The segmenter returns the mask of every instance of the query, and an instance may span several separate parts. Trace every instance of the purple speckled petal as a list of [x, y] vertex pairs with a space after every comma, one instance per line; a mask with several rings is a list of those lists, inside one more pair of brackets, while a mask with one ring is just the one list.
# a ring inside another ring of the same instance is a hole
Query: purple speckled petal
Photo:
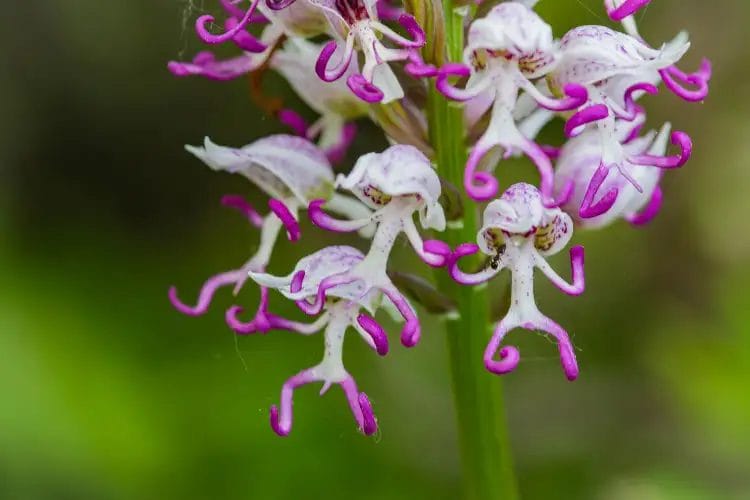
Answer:
[[367, 395], [363, 392], [359, 393], [358, 403], [363, 417], [362, 430], [365, 435], [373, 435], [377, 430], [377, 420], [373, 412], [371, 404]]

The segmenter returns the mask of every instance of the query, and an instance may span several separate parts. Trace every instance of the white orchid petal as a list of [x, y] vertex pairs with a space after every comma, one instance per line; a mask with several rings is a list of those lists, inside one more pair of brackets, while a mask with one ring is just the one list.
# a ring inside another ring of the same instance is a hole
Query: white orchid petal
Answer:
[[218, 146], [206, 138], [203, 148], [190, 146], [185, 146], [187, 150], [202, 160], [214, 170], [220, 170], [243, 175], [263, 189], [272, 197], [285, 198], [291, 193], [305, 205], [314, 198], [327, 197], [331, 193], [333, 178], [332, 169], [324, 153], [313, 144], [305, 139], [295, 136], [279, 134], [260, 139], [241, 148]]

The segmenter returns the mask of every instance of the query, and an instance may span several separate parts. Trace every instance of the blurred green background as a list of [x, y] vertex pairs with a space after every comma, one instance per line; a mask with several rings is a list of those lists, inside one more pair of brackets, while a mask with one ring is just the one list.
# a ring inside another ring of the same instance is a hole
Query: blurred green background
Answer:
[[[218, 205], [222, 193], [259, 194], [241, 178], [215, 174], [181, 149], [208, 134], [221, 144], [240, 145], [282, 128], [250, 104], [246, 79], [225, 83], [173, 78], [165, 69], [166, 60], [191, 57], [200, 48], [190, 27], [202, 5], [171, 1], [49, 0], [6, 4], [0, 71], [0, 499], [270, 498], [451, 499], [459, 497], [459, 466], [445, 342], [439, 322], [425, 320], [423, 340], [416, 349], [395, 348], [381, 360], [352, 335], [346, 346], [346, 365], [372, 399], [382, 431], [373, 439], [359, 435], [338, 389], [319, 399], [313, 385], [296, 392], [294, 432], [286, 439], [276, 438], [268, 424], [267, 410], [288, 376], [319, 361], [322, 339], [295, 337], [285, 332], [236, 338], [224, 325], [221, 311], [234, 301], [227, 291], [219, 295], [211, 314], [195, 319], [174, 312], [165, 295], [171, 283], [190, 301], [207, 275], [242, 264], [258, 239], [242, 218]], [[691, 134], [697, 147], [689, 165], [665, 177], [666, 202], [660, 218], [643, 230], [622, 225], [574, 237], [587, 248], [587, 294], [569, 299], [539, 279], [539, 306], [572, 333], [583, 373], [576, 383], [565, 382], [554, 348], [543, 337], [518, 331], [511, 335], [525, 356], [517, 372], [505, 378], [510, 430], [521, 491], [526, 499], [750, 499], [750, 248], [747, 152], [750, 129], [750, 73], [746, 45], [750, 7], [745, 1], [654, 0], [640, 24], [647, 39], [657, 44], [686, 27], [695, 45], [682, 66], [696, 68], [701, 54], [713, 59], [715, 71], [710, 98], [702, 105], [685, 105], [667, 92], [649, 100], [652, 126], [667, 120]], [[599, 0], [543, 0], [539, 7], [560, 35], [574, 24], [605, 23]], [[271, 270], [280, 272], [330, 238], [306, 224], [300, 246], [281, 242]], [[374, 127], [363, 122], [355, 150], [381, 148], [384, 142]], [[505, 169], [518, 178], [534, 174], [528, 164]], [[252, 306], [258, 295], [249, 285], [238, 300]], [[278, 296], [272, 296], [272, 308], [293, 312]], [[276, 94], [287, 92], [280, 81], [270, 81]], [[553, 264], [565, 271], [565, 256], [558, 256]]]

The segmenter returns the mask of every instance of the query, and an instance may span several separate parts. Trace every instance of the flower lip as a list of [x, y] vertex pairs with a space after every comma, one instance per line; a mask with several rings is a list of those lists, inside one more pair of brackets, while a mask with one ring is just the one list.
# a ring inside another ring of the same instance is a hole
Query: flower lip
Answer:
[[415, 147], [408, 145], [395, 145], [380, 153], [371, 153], [361, 156], [348, 176], [339, 175], [336, 185], [352, 192], [364, 203], [374, 210], [387, 204], [395, 197], [414, 196], [418, 201], [422, 226], [442, 230], [445, 224], [445, 219], [442, 207], [438, 202], [441, 191], [440, 180], [428, 159]]
[[203, 147], [186, 146], [186, 150], [198, 157], [214, 170], [220, 170], [241, 174], [256, 184], [273, 198], [286, 198], [292, 195], [305, 205], [311, 200], [330, 195], [333, 183], [333, 170], [324, 153], [308, 140], [295, 136], [279, 134], [260, 139], [241, 148], [233, 148], [216, 145], [206, 136]]

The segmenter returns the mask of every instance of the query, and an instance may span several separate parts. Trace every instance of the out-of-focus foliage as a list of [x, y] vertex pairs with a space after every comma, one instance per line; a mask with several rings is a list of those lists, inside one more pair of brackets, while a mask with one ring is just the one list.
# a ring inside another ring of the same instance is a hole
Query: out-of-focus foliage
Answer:
[[[427, 322], [421, 345], [409, 351], [399, 347], [380, 360], [353, 336], [346, 344], [348, 365], [372, 400], [383, 431], [373, 440], [357, 434], [339, 391], [318, 399], [315, 388], [300, 389], [295, 400], [295, 426], [290, 437], [281, 440], [269, 430], [267, 411], [287, 376], [319, 359], [323, 341], [280, 333], [237, 338], [223, 326], [221, 310], [233, 300], [222, 293], [212, 313], [195, 320], [170, 309], [165, 290], [174, 282], [187, 299], [208, 274], [240, 265], [256, 240], [243, 220], [218, 206], [221, 193], [259, 194], [240, 179], [214, 174], [181, 149], [209, 134], [223, 144], [243, 144], [280, 127], [251, 105], [247, 81], [219, 84], [196, 79], [176, 80], [165, 71], [166, 60], [191, 54], [198, 48], [190, 31], [197, 4], [137, 0], [117, 3], [50, 0], [46, 2], [16, 2], [4, 10], [3, 55], [0, 64], [0, 461], [0, 498], [359, 498], [456, 498], [459, 482], [447, 359], [439, 323]], [[711, 98], [703, 105], [681, 106], [667, 93], [653, 100], [652, 125], [667, 117], [695, 137], [696, 155], [683, 170], [665, 179], [666, 203], [662, 215], [648, 228], [636, 231], [624, 225], [575, 237], [587, 247], [587, 293], [572, 299], [541, 283], [543, 308], [573, 333], [582, 372], [578, 382], [567, 383], [542, 337], [515, 332], [525, 362], [506, 379], [512, 438], [522, 492], [528, 499], [721, 499], [750, 497], [750, 249], [747, 146], [750, 123], [746, 28], [750, 7], [741, 1], [714, 2], [654, 0], [640, 23], [648, 40], [658, 41], [687, 26], [694, 42], [693, 65], [702, 52], [716, 63]], [[595, 0], [541, 1], [539, 8], [560, 33], [575, 24], [604, 22], [603, 8]], [[287, 271], [297, 257], [323, 245], [323, 234], [306, 224], [300, 247], [283, 243], [271, 271]], [[359, 152], [384, 145], [374, 129], [366, 126], [355, 147]], [[534, 172], [520, 163], [506, 167], [506, 183]], [[239, 299], [251, 304], [257, 296], [250, 286]], [[276, 295], [271, 307], [291, 311]], [[268, 88], [285, 96], [277, 79]]]

